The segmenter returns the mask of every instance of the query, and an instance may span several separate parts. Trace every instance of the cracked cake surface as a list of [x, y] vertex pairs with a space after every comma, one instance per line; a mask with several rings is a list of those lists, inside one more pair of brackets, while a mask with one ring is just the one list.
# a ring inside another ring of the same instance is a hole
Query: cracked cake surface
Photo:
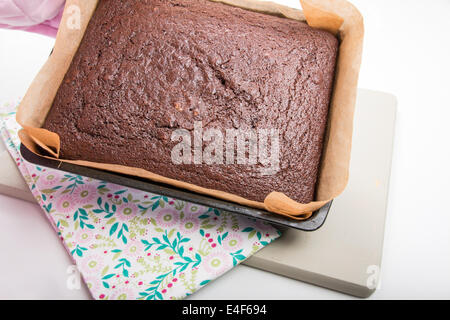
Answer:
[[[117, 164], [141, 168], [166, 177], [191, 183], [203, 187], [228, 192], [250, 200], [261, 201], [272, 191], [282, 192], [294, 200], [305, 203], [313, 200], [317, 180], [331, 94], [339, 40], [330, 33], [309, 27], [306, 23], [259, 13], [205, 0], [133, 0], [123, 1], [101, 0], [89, 23], [81, 43], [61, 84], [43, 127], [58, 134], [61, 139], [61, 158]], [[260, 175], [261, 164], [174, 164], [171, 159], [171, 151], [178, 142], [171, 140], [172, 131], [179, 129], [194, 130], [194, 121], [201, 121], [204, 130], [214, 128], [224, 131], [228, 129], [277, 129], [279, 134], [279, 171], [272, 175]]]

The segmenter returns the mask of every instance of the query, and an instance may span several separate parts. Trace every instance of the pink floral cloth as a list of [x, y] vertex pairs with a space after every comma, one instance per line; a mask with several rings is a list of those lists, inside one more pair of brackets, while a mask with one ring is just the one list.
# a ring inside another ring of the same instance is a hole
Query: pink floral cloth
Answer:
[[55, 37], [61, 18], [65, 0], [0, 0], [0, 28], [21, 30], [43, 34], [48, 36]]
[[68, 252], [77, 266], [94, 299], [139, 299], [144, 300], [181, 299], [193, 293], [232, 268], [277, 238], [281, 234], [272, 226], [237, 215], [167, 197], [35, 165], [23, 160], [18, 150], [20, 143], [17, 136], [19, 127], [15, 120], [14, 111], [6, 111], [1, 129], [1, 135], [38, 203], [43, 209]]

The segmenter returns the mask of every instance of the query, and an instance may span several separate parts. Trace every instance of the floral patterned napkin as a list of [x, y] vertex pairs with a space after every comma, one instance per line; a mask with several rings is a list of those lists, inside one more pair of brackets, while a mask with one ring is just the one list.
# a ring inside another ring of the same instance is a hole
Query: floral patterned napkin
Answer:
[[77, 266], [94, 299], [141, 299], [145, 300], [178, 299], [186, 297], [229, 270], [277, 238], [281, 233], [269, 225], [226, 212], [118, 185], [31, 164], [21, 158], [18, 148], [20, 144], [17, 135], [19, 128], [13, 111], [3, 113], [1, 135], [37, 201], [43, 209], [68, 252]]

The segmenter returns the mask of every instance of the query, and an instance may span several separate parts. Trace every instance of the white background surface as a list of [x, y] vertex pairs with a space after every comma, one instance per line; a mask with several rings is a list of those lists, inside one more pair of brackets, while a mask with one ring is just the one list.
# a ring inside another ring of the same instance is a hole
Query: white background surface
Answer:
[[[393, 93], [398, 99], [398, 113], [383, 259], [380, 286], [370, 299], [393, 298], [450, 298], [450, 210], [447, 199], [450, 192], [450, 80], [450, 0], [418, 1], [385, 1], [351, 0], [364, 15], [366, 32], [362, 66], [360, 76], [360, 87]], [[66, 288], [66, 268], [71, 261], [44, 218], [38, 206], [0, 195], [0, 298], [77, 298], [88, 297], [85, 290], [71, 291]], [[346, 299], [352, 297], [243, 266], [239, 266], [195, 294], [192, 298], [207, 299], [301, 299], [320, 298]], [[51, 51], [54, 39], [22, 32], [0, 30], [0, 103], [23, 95], [31, 81]], [[277, 1], [293, 7], [299, 7], [297, 0]]]

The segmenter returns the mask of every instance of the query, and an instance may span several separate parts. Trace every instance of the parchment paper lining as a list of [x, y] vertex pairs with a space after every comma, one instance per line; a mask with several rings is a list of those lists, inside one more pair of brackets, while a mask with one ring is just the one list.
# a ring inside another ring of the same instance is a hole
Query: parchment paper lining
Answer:
[[[229, 193], [201, 187], [185, 182], [164, 177], [142, 169], [111, 164], [67, 160], [59, 158], [60, 139], [57, 134], [41, 128], [50, 109], [57, 91], [79, 46], [89, 21], [99, 0], [67, 0], [53, 52], [32, 83], [19, 106], [16, 118], [23, 128], [19, 133], [20, 140], [31, 151], [41, 156], [83, 166], [91, 167], [140, 177], [186, 189], [244, 205], [266, 210], [300, 220], [309, 218], [312, 213], [337, 196], [344, 190], [348, 180], [353, 126], [353, 117], [364, 30], [362, 17], [356, 8], [345, 0], [300, 0], [304, 12], [273, 3], [254, 0], [210, 0], [255, 11], [307, 22], [310, 26], [326, 30], [338, 36], [340, 40], [340, 44], [333, 91], [315, 201], [305, 204], [294, 201], [282, 193], [274, 191], [267, 196], [263, 203], [249, 200]], [[77, 11], [81, 14], [81, 29], [74, 28]]]

